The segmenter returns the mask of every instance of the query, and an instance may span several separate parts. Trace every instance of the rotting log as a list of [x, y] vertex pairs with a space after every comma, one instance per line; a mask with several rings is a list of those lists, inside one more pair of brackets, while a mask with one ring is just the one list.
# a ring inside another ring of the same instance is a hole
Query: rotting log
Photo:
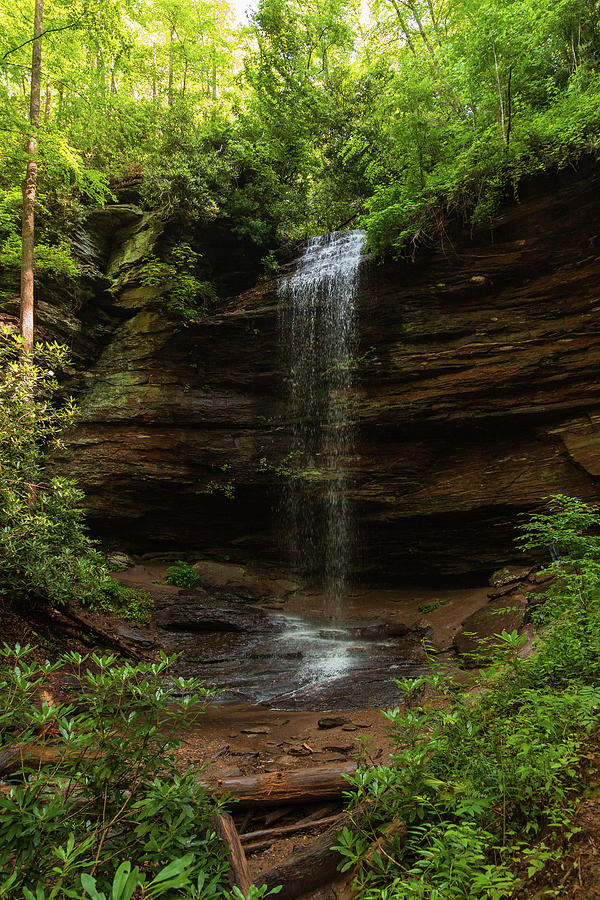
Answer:
[[339, 817], [336, 823], [332, 824], [325, 833], [306, 842], [304, 846], [290, 855], [281, 863], [261, 875], [261, 880], [270, 890], [281, 884], [281, 890], [278, 896], [279, 900], [293, 900], [334, 880], [338, 874], [338, 867], [343, 858], [337, 851], [332, 849], [337, 832], [343, 825], [358, 821], [364, 816], [365, 807], [360, 807]]
[[286, 803], [309, 803], [339, 797], [349, 784], [343, 775], [353, 774], [356, 768], [356, 763], [345, 763], [338, 765], [330, 765], [304, 769], [225, 778], [202, 779], [201, 783], [218, 796], [229, 795], [237, 801], [237, 808], [250, 806], [254, 807], [275, 806]]
[[227, 852], [229, 868], [229, 887], [238, 887], [245, 898], [247, 898], [251, 884], [245, 852], [242, 845], [232, 817], [227, 812], [214, 815], [211, 819], [211, 823], [218, 837], [222, 839], [228, 848]]
[[[308, 842], [284, 861], [270, 869], [261, 876], [261, 881], [271, 889], [279, 885], [283, 886], [278, 896], [279, 900], [294, 900], [326, 884], [333, 882], [339, 874], [338, 867], [343, 858], [338, 852], [332, 849], [337, 833], [344, 824], [359, 823], [365, 814], [366, 806], [363, 805], [354, 811], [347, 813], [345, 819], [329, 827], [326, 833]], [[367, 856], [371, 860], [374, 853], [381, 852], [386, 841], [394, 834], [400, 841], [404, 841], [406, 834], [406, 825], [399, 821], [387, 827], [385, 831], [370, 847]], [[355, 871], [348, 874], [344, 882], [344, 897], [352, 897], [351, 884]]]

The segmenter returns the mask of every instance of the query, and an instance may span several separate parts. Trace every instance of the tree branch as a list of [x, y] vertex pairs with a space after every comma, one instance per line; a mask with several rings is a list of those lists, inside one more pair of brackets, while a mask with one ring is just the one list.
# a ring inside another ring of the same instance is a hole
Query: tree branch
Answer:
[[40, 32], [32, 38], [9, 50], [1, 57], [1, 61], [4, 61], [9, 55], [30, 44], [48, 34], [61, 32], [68, 29], [77, 27], [82, 21], [83, 17], [80, 17], [79, 19], [72, 23], [55, 28], [50, 28]]

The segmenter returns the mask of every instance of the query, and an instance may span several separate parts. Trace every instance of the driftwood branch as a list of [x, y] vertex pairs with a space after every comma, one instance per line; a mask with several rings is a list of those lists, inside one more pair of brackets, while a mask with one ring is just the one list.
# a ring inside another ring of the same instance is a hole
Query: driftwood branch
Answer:
[[346, 817], [342, 812], [337, 814], [303, 823], [297, 823], [290, 825], [247, 833], [241, 837], [241, 841], [247, 852], [256, 851], [270, 845], [275, 841], [289, 836], [312, 830], [343, 823]]

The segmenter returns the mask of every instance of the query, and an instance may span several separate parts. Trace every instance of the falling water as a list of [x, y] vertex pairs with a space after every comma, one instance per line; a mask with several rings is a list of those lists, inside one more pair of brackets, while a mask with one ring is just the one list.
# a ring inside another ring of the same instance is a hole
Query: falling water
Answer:
[[354, 448], [354, 427], [351, 398], [356, 344], [356, 317], [355, 302], [365, 238], [363, 231], [332, 232], [309, 241], [292, 274], [280, 282], [280, 341], [286, 362], [288, 407], [291, 424], [291, 440], [288, 454], [281, 468], [286, 477], [283, 506], [286, 539], [294, 563], [303, 572], [324, 579], [332, 610], [339, 609], [351, 558], [353, 532], [348, 494], [348, 462]]

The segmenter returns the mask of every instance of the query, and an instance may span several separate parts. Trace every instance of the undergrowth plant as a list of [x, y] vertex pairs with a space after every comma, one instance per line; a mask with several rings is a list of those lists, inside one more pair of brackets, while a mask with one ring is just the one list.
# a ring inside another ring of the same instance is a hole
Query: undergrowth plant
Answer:
[[200, 583], [200, 576], [196, 570], [188, 563], [182, 560], [178, 560], [171, 566], [167, 568], [165, 576], [165, 583], [173, 585], [182, 588], [194, 588]]
[[543, 628], [538, 632], [534, 655], [523, 656], [527, 635], [504, 631], [496, 636], [494, 662], [468, 682], [443, 671], [431, 655], [432, 674], [398, 682], [405, 704], [385, 713], [395, 746], [389, 766], [361, 767], [350, 780], [355, 792], [354, 804], [368, 803], [369, 816], [362, 828], [343, 829], [336, 843], [348, 869], [355, 867], [359, 900], [406, 900], [413, 898], [465, 900], [505, 898], [531, 884], [545, 871], [558, 882], [565, 876], [564, 850], [574, 832], [573, 812], [583, 784], [584, 759], [600, 725], [600, 605], [597, 591], [600, 543], [593, 531], [600, 523], [597, 511], [579, 500], [560, 495], [550, 499], [547, 511], [534, 516], [521, 527], [519, 543], [526, 550], [559, 542], [563, 564], [534, 609]]
[[122, 587], [109, 577], [105, 561], [86, 531], [83, 512], [84, 494], [71, 479], [47, 472], [47, 456], [63, 447], [62, 434], [77, 420], [77, 408], [72, 398], [57, 403], [58, 375], [69, 363], [68, 349], [56, 343], [36, 344], [33, 354], [24, 354], [22, 338], [0, 325], [0, 592], [21, 604], [33, 599], [43, 599], [57, 605], [75, 602], [113, 612], [130, 619], [147, 619], [150, 603], [147, 595]]
[[[209, 819], [219, 805], [196, 780], [192, 772], [180, 769], [176, 755], [185, 727], [202, 712], [213, 696], [198, 680], [174, 677], [170, 672], [172, 661], [162, 654], [156, 663], [117, 663], [115, 656], [67, 654], [54, 663], [38, 662], [30, 647], [0, 647], [0, 753], [14, 749], [15, 760], [5, 789], [0, 792], [0, 897], [30, 900], [94, 900], [167, 897], [226, 898], [224, 845], [215, 837]], [[54, 696], [53, 681], [60, 669], [69, 700], [63, 701]]]

